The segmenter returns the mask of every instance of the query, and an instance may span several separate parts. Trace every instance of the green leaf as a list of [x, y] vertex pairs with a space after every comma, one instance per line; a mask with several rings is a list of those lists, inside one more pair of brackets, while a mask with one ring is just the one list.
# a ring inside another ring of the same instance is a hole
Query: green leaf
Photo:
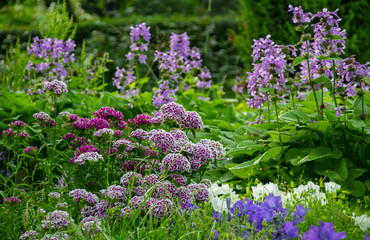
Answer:
[[285, 113], [279, 116], [280, 119], [286, 122], [295, 122], [306, 123], [310, 121], [310, 120], [307, 115], [306, 112], [300, 109], [296, 110], [292, 110]]
[[349, 191], [351, 195], [355, 196], [356, 197], [361, 197], [365, 194], [366, 188], [366, 187], [363, 182], [357, 181], [353, 181], [348, 188], [347, 191]]
[[366, 83], [369, 84], [370, 84], [370, 77], [365, 77], [363, 78]]
[[237, 148], [241, 148], [254, 145], [258, 145], [257, 144], [255, 141], [251, 140], [243, 140], [245, 141], [241, 141], [237, 146]]
[[333, 129], [330, 122], [328, 121], [319, 121], [315, 123], [309, 123], [307, 124], [311, 129], [320, 133], [327, 134], [332, 132], [333, 130]]
[[304, 163], [315, 160], [325, 158], [333, 158], [337, 159], [341, 157], [342, 156], [342, 152], [338, 150], [331, 151], [331, 149], [327, 147], [320, 147], [315, 149], [314, 149], [306, 156], [299, 160], [292, 160], [291, 163], [295, 166], [299, 166], [303, 164]]
[[330, 178], [333, 182], [333, 180], [344, 181], [347, 179], [348, 175], [348, 171], [346, 162], [345, 158], [340, 158], [342, 159], [336, 160], [323, 159], [315, 162], [315, 164], [314, 169], [317, 174], [326, 176]]
[[245, 162], [240, 164], [235, 166], [236, 165], [230, 165], [225, 167], [229, 167], [229, 169], [232, 173], [241, 178], [247, 178], [255, 175], [259, 173], [260, 172], [257, 167], [258, 166], [253, 165], [253, 161], [247, 161]]
[[226, 152], [225, 157], [231, 156], [235, 156], [242, 155], [242, 154], [251, 156], [258, 150], [256, 149], [252, 149], [248, 147], [244, 147], [246, 148], [241, 148], [233, 149], [231, 150]]
[[313, 81], [315, 84], [322, 83], [330, 82], [330, 79], [324, 74], [321, 75], [321, 76], [313, 80]]
[[306, 61], [308, 60], [300, 56], [298, 57], [296, 57], [293, 62], [292, 65], [295, 66], [300, 64], [305, 61]]
[[270, 149], [260, 156], [255, 159], [254, 161], [254, 165], [257, 165], [262, 162], [269, 158], [277, 158], [280, 154], [282, 152], [282, 148], [280, 147], [275, 147]]

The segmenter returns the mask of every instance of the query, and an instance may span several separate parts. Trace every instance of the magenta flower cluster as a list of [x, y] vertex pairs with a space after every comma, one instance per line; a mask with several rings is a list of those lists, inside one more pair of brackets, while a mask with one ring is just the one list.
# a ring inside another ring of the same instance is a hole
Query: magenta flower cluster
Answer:
[[39, 126], [44, 127], [55, 127], [57, 124], [57, 122], [51, 119], [49, 114], [48, 114], [44, 112], [39, 112], [41, 113], [36, 113], [32, 116], [38, 121]]
[[56, 95], [60, 95], [68, 92], [67, 87], [67, 86], [64, 82], [56, 80], [54, 80], [50, 82], [46, 82], [44, 86], [44, 90], [50, 91], [52, 93]]

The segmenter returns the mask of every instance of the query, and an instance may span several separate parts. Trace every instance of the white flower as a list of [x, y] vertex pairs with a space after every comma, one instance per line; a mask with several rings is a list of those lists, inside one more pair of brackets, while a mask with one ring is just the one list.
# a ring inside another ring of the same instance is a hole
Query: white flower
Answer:
[[333, 193], [337, 191], [341, 188], [341, 186], [333, 182], [326, 182], [324, 183], [325, 187], [325, 192], [328, 193]]
[[219, 185], [215, 183], [213, 184], [212, 184], [208, 190], [211, 196], [216, 196], [220, 195], [229, 194], [233, 192], [233, 189], [230, 188], [228, 184], [222, 184], [221, 186], [217, 186]]
[[283, 192], [279, 190], [278, 185], [270, 182], [270, 183], [264, 185], [261, 183], [260, 183], [256, 186], [251, 187], [254, 200], [259, 200], [263, 201], [264, 200], [264, 196], [269, 196], [267, 195], [272, 194], [275, 196], [283, 196], [284, 194]]
[[214, 183], [208, 189], [210, 196], [210, 202], [212, 205], [215, 211], [221, 213], [228, 210], [226, 199], [230, 197], [230, 207], [232, 207], [239, 199], [239, 195], [234, 193], [233, 189], [230, 188], [228, 184], [222, 184], [222, 186], [218, 186], [218, 185]]
[[355, 225], [360, 227], [361, 230], [365, 232], [370, 228], [370, 217], [366, 214], [362, 215], [358, 217], [355, 217], [355, 214], [353, 213], [352, 217], [355, 221]]

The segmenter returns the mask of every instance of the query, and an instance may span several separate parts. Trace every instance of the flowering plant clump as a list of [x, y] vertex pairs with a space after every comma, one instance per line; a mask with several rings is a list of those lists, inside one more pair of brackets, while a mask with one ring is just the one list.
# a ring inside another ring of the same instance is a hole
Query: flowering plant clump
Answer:
[[[189, 38], [186, 32], [182, 34], [171, 33], [170, 40], [170, 50], [166, 52], [155, 51], [154, 56], [153, 63], [157, 62], [161, 74], [158, 88], [153, 90], [153, 105], [158, 109], [162, 105], [173, 102], [177, 100], [176, 93], [179, 89], [180, 80], [189, 80], [187, 76], [194, 75], [193, 80], [189, 83], [195, 83], [195, 86], [200, 89], [208, 89], [212, 88], [212, 84], [210, 71], [205, 67], [202, 68], [202, 61], [199, 49], [194, 46], [191, 50]], [[144, 22], [133, 27], [132, 25], [130, 30], [131, 40], [130, 50], [126, 55], [127, 67], [121, 69], [117, 67], [113, 81], [113, 85], [119, 89], [120, 93], [124, 93], [124, 98], [129, 99], [131, 108], [134, 99], [138, 97], [141, 82], [138, 76], [139, 63], [143, 65], [147, 64], [148, 55], [145, 53], [148, 49], [151, 37], [150, 29]], [[188, 82], [186, 88], [190, 87]]]
[[[65, 82], [67, 78], [67, 64], [74, 61], [74, 55], [75, 45], [74, 41], [70, 40], [65, 41], [51, 38], [40, 39], [36, 36], [28, 49], [28, 54], [34, 56], [36, 60], [34, 62], [30, 60], [27, 67], [29, 74], [28, 78], [30, 81], [33, 76], [33, 83], [31, 87], [28, 91], [29, 96], [30, 95], [37, 93], [41, 94], [48, 90], [58, 95], [67, 92], [67, 90]], [[45, 84], [43, 89], [37, 87], [40, 81]], [[46, 76], [39, 79], [35, 79], [36, 74], [43, 76]]]

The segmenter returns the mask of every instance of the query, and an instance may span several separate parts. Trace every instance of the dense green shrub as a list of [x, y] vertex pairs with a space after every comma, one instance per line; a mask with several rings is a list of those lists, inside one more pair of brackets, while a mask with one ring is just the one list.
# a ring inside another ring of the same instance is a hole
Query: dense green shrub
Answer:
[[335, 9], [339, 8], [339, 13], [342, 19], [340, 27], [347, 30], [347, 34], [348, 38], [347, 43], [346, 55], [356, 54], [359, 61], [365, 63], [370, 57], [370, 43], [367, 39], [370, 31], [370, 25], [367, 19], [367, 14], [370, 10], [370, 6], [367, 0], [362, 0], [347, 1], [343, 0], [305, 0], [301, 1], [295, 0], [291, 1], [285, 0], [263, 0], [259, 1], [247, 0], [240, 0], [240, 8], [238, 12], [239, 24], [239, 30], [235, 37], [234, 45], [239, 51], [243, 62], [250, 68], [252, 48], [253, 40], [270, 34], [272, 39], [278, 44], [294, 44], [299, 40], [299, 36], [295, 32], [294, 27], [291, 23], [291, 14], [288, 14], [288, 4], [295, 6], [301, 5], [305, 12], [315, 12], [324, 8], [334, 11]]

